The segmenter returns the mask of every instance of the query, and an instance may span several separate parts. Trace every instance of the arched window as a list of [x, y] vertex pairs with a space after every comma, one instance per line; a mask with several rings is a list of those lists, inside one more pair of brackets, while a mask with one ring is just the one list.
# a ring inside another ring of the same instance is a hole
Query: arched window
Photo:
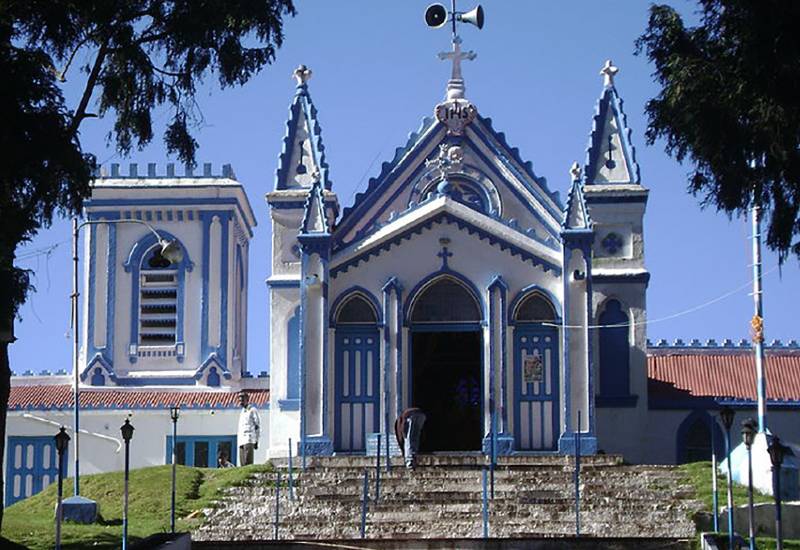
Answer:
[[555, 310], [550, 301], [538, 292], [533, 292], [526, 297], [522, 301], [517, 307], [514, 316], [515, 321], [522, 322], [553, 322], [556, 318]]
[[599, 336], [599, 392], [597, 404], [601, 406], [635, 406], [637, 397], [630, 395], [630, 366], [629, 317], [618, 300], [612, 299], [606, 302], [603, 312], [598, 319], [601, 326], [598, 330]]
[[687, 463], [710, 460], [712, 452], [712, 431], [718, 458], [724, 451], [724, 441], [722, 432], [711, 416], [706, 411], [696, 410], [688, 415], [678, 428], [677, 433], [677, 464]]
[[160, 245], [155, 245], [143, 256], [140, 273], [139, 330], [139, 346], [157, 346], [174, 345], [177, 340], [178, 294], [179, 288], [178, 273], [174, 266], [161, 255]]
[[[446, 183], [446, 195], [453, 199], [474, 209], [487, 214], [489, 210], [489, 199], [484, 189], [479, 185], [465, 179], [449, 177]], [[442, 193], [442, 182], [440, 181], [427, 189], [423, 196], [423, 201], [432, 195]]]
[[372, 306], [363, 296], [356, 294], [350, 298], [340, 307], [336, 318], [337, 324], [369, 323], [373, 324], [377, 322], [377, 316]]
[[450, 277], [441, 277], [424, 289], [413, 305], [411, 320], [414, 323], [462, 322], [481, 322], [480, 307], [471, 292], [461, 283]]

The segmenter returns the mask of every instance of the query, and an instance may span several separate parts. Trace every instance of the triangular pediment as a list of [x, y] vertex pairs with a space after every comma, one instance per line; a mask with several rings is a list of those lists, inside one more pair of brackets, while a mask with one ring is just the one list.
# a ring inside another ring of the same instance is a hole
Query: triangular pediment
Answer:
[[331, 274], [334, 278], [339, 274], [357, 266], [371, 257], [382, 254], [441, 223], [453, 225], [471, 234], [475, 234], [489, 246], [496, 246], [523, 261], [542, 268], [546, 272], [561, 274], [561, 248], [554, 240], [543, 241], [534, 235], [526, 234], [496, 219], [485, 215], [448, 197], [440, 196], [405, 211], [378, 228], [367, 237], [349, 246], [334, 253], [331, 262]]
[[545, 239], [551, 237], [557, 240], [564, 212], [558, 194], [550, 191], [544, 178], [536, 176], [530, 163], [522, 160], [518, 150], [508, 146], [504, 134], [494, 131], [490, 119], [478, 116], [457, 136], [449, 134], [447, 128], [438, 121], [426, 119], [418, 131], [412, 134], [405, 146], [397, 149], [392, 160], [383, 164], [379, 175], [370, 181], [365, 191], [357, 194], [353, 205], [346, 208], [334, 234], [334, 250], [344, 248], [366, 237], [398, 213], [436, 196], [441, 190], [437, 188], [445, 178], [452, 185], [456, 199], [503, 223], [512, 223]]

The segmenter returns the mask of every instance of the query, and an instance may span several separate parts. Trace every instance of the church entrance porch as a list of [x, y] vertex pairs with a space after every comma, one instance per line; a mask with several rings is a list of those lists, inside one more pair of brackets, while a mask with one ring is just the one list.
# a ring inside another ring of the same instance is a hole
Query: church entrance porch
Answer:
[[422, 434], [420, 452], [452, 451], [480, 451], [482, 438], [482, 402], [481, 379], [482, 356], [481, 351], [481, 331], [460, 328], [456, 330], [440, 331], [412, 331], [411, 350], [411, 376], [412, 380], [411, 403], [425, 411], [427, 418]]

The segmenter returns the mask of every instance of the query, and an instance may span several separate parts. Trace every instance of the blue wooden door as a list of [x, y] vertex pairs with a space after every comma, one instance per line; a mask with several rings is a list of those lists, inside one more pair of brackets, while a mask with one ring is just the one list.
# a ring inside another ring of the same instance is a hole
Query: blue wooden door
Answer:
[[58, 473], [57, 456], [54, 439], [51, 435], [40, 437], [8, 437], [7, 454], [6, 493], [5, 502], [6, 506], [36, 494], [57, 480]]
[[364, 451], [367, 434], [380, 431], [379, 414], [379, 332], [374, 326], [367, 328], [348, 327], [336, 329], [335, 356], [335, 421], [334, 442], [335, 450], [349, 452]]
[[555, 450], [558, 442], [559, 400], [558, 335], [556, 328], [533, 325], [517, 324], [514, 333], [514, 359], [515, 417], [514, 426], [516, 449], [521, 450]]

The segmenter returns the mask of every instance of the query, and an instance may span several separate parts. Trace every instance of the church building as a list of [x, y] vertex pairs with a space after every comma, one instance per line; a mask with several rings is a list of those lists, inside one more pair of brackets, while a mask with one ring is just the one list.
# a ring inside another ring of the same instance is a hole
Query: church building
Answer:
[[[722, 447], [716, 412], [722, 404], [735, 407], [738, 422], [755, 412], [755, 376], [749, 342], [647, 341], [647, 290], [650, 277], [645, 258], [645, 216], [649, 201], [615, 79], [618, 68], [606, 62], [585, 156], [551, 184], [513, 147], [480, 106], [468, 99], [460, 62], [475, 57], [454, 40], [446, 96], [355, 199], [343, 209], [333, 186], [318, 112], [310, 93], [311, 70], [302, 65], [293, 73], [297, 81], [273, 185], [263, 206], [253, 207], [229, 164], [217, 175], [208, 164], [199, 172], [130, 165], [124, 175], [116, 163], [97, 177], [85, 213], [80, 345], [77, 372], [29, 372], [13, 378], [5, 455], [6, 505], [46, 488], [56, 477], [54, 434], [64, 424], [74, 440], [74, 379], [80, 392], [80, 473], [121, 470], [119, 426], [128, 417], [136, 428], [132, 468], [171, 463], [174, 448], [179, 463], [213, 468], [221, 454], [236, 462], [237, 393], [244, 390], [260, 411], [262, 430], [256, 463], [275, 457], [399, 453], [393, 434], [393, 422], [406, 407], [417, 406], [427, 413], [421, 452], [495, 454], [573, 454], [577, 440], [582, 454], [621, 453], [629, 462], [676, 463], [709, 458], [712, 440]], [[259, 217], [271, 217], [272, 261], [269, 275], [270, 364], [248, 365], [247, 319], [248, 301], [249, 244]], [[800, 440], [800, 346], [773, 342], [766, 354], [770, 426], [786, 440]], [[179, 243], [183, 258], [172, 263], [160, 253], [162, 238]], [[176, 426], [170, 418], [172, 408], [180, 410]], [[67, 471], [75, 474], [77, 452]]]

